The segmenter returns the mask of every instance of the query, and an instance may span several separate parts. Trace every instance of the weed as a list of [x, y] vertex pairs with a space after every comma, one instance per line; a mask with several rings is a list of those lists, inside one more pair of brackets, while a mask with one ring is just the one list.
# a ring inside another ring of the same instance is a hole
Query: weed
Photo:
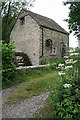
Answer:
[[18, 88], [18, 90], [13, 93], [8, 97], [8, 102], [10, 103], [15, 102], [19, 101], [18, 102], [21, 100], [25, 100], [23, 99], [29, 98], [35, 95], [39, 95], [41, 93], [45, 91], [51, 91], [56, 85], [56, 81], [60, 80], [59, 79], [59, 77], [57, 73], [53, 71], [50, 73], [46, 73], [48, 74], [44, 73], [44, 75], [39, 77], [39, 76], [34, 78], [30, 77], [27, 78], [29, 78], [22, 87]]

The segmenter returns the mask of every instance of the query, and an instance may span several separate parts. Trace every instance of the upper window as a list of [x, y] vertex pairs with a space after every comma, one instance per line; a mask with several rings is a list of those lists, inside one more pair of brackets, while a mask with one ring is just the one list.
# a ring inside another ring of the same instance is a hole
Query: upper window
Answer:
[[25, 17], [21, 17], [23, 18], [20, 18], [21, 24], [22, 25], [24, 25], [25, 21]]

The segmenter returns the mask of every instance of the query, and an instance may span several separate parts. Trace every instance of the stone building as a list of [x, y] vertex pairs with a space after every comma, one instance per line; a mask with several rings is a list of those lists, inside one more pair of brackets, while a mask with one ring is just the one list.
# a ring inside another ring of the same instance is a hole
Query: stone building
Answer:
[[25, 9], [22, 9], [20, 12], [15, 24], [11, 32], [10, 38], [12, 42], [13, 40], [16, 47], [16, 54], [17, 58], [21, 56], [25, 59], [25, 62], [30, 63], [27, 65], [39, 65], [39, 62], [43, 60], [53, 59], [63, 57], [66, 55], [68, 55], [69, 43], [69, 39], [68, 32], [66, 31], [54, 21], [51, 19], [40, 15], [32, 12]]

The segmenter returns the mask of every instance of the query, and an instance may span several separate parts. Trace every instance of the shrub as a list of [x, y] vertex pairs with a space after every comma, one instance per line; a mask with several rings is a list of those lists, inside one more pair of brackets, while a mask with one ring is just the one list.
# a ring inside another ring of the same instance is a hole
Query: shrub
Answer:
[[14, 51], [15, 53], [14, 48], [15, 48], [13, 44], [13, 42], [9, 42], [9, 44], [7, 44], [3, 42], [2, 45], [2, 77], [3, 83], [2, 81], [2, 86], [4, 86], [11, 83], [11, 80], [13, 76], [15, 71], [14, 58]]
[[23, 82], [25, 82], [27, 75], [26, 74], [26, 70], [27, 69], [23, 68], [19, 70], [15, 72], [15, 73], [12, 79], [12, 84], [10, 85], [17, 85]]
[[[68, 58], [68, 62], [70, 62], [70, 59], [73, 59], [73, 62], [71, 63], [65, 63], [64, 69], [61, 70], [66, 74], [62, 75], [61, 74], [61, 79], [58, 83], [57, 88], [56, 86], [55, 92], [52, 93], [50, 97], [50, 101], [49, 101], [52, 106], [52, 112], [50, 114], [52, 118], [56, 118], [60, 119], [58, 118], [65, 119], [72, 119], [70, 118], [74, 119], [79, 120], [80, 116], [80, 74], [79, 76], [80, 72], [79, 74], [80, 68], [80, 54], [76, 56], [76, 55], [71, 56], [69, 60]], [[70, 65], [74, 66], [71, 68], [69, 68]], [[66, 67], [68, 69], [65, 69], [65, 65]]]

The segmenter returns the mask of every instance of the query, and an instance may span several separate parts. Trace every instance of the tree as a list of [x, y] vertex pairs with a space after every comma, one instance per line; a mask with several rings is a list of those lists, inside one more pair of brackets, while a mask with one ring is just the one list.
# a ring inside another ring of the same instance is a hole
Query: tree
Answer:
[[7, 43], [9, 44], [4, 43], [4, 45], [2, 41], [2, 80], [3, 80], [2, 84], [3, 86], [9, 84], [9, 85], [13, 82], [11, 81], [13, 76], [15, 72], [16, 66], [15, 68], [14, 61], [14, 57], [15, 49], [14, 51], [15, 48], [13, 43], [11, 42]]
[[29, 9], [32, 5], [33, 7], [33, 2], [36, 0], [26, 0], [26, 2], [22, 2], [18, 1], [19, 2], [13, 2], [13, 3], [9, 1], [5, 0], [5, 2], [0, 2], [0, 8], [2, 19], [2, 40], [4, 40], [7, 44], [9, 42], [10, 38], [10, 33], [15, 22], [19, 12], [20, 12], [21, 8], [23, 7], [27, 9]]
[[[69, 11], [70, 9], [69, 14], [69, 19], [66, 19], [66, 21], [67, 21], [69, 25], [70, 32], [71, 34], [74, 30], [75, 33], [73, 34], [76, 35], [78, 38], [78, 42], [80, 42], [80, 1], [76, 2], [64, 2], [64, 5], [70, 4]], [[80, 66], [78, 65], [78, 82], [80, 79]], [[80, 51], [77, 52], [79, 52], [78, 59], [78, 63], [79, 65], [80, 59]], [[80, 48], [79, 47], [79, 49], [80, 49]]]
[[75, 35], [79, 38], [77, 39], [80, 39], [80, 2], [64, 2], [64, 5], [69, 5], [67, 4], [71, 5], [69, 7], [70, 12], [69, 10], [69, 18], [65, 20], [68, 22], [70, 32], [71, 34], [74, 30], [75, 33], [73, 34]]

